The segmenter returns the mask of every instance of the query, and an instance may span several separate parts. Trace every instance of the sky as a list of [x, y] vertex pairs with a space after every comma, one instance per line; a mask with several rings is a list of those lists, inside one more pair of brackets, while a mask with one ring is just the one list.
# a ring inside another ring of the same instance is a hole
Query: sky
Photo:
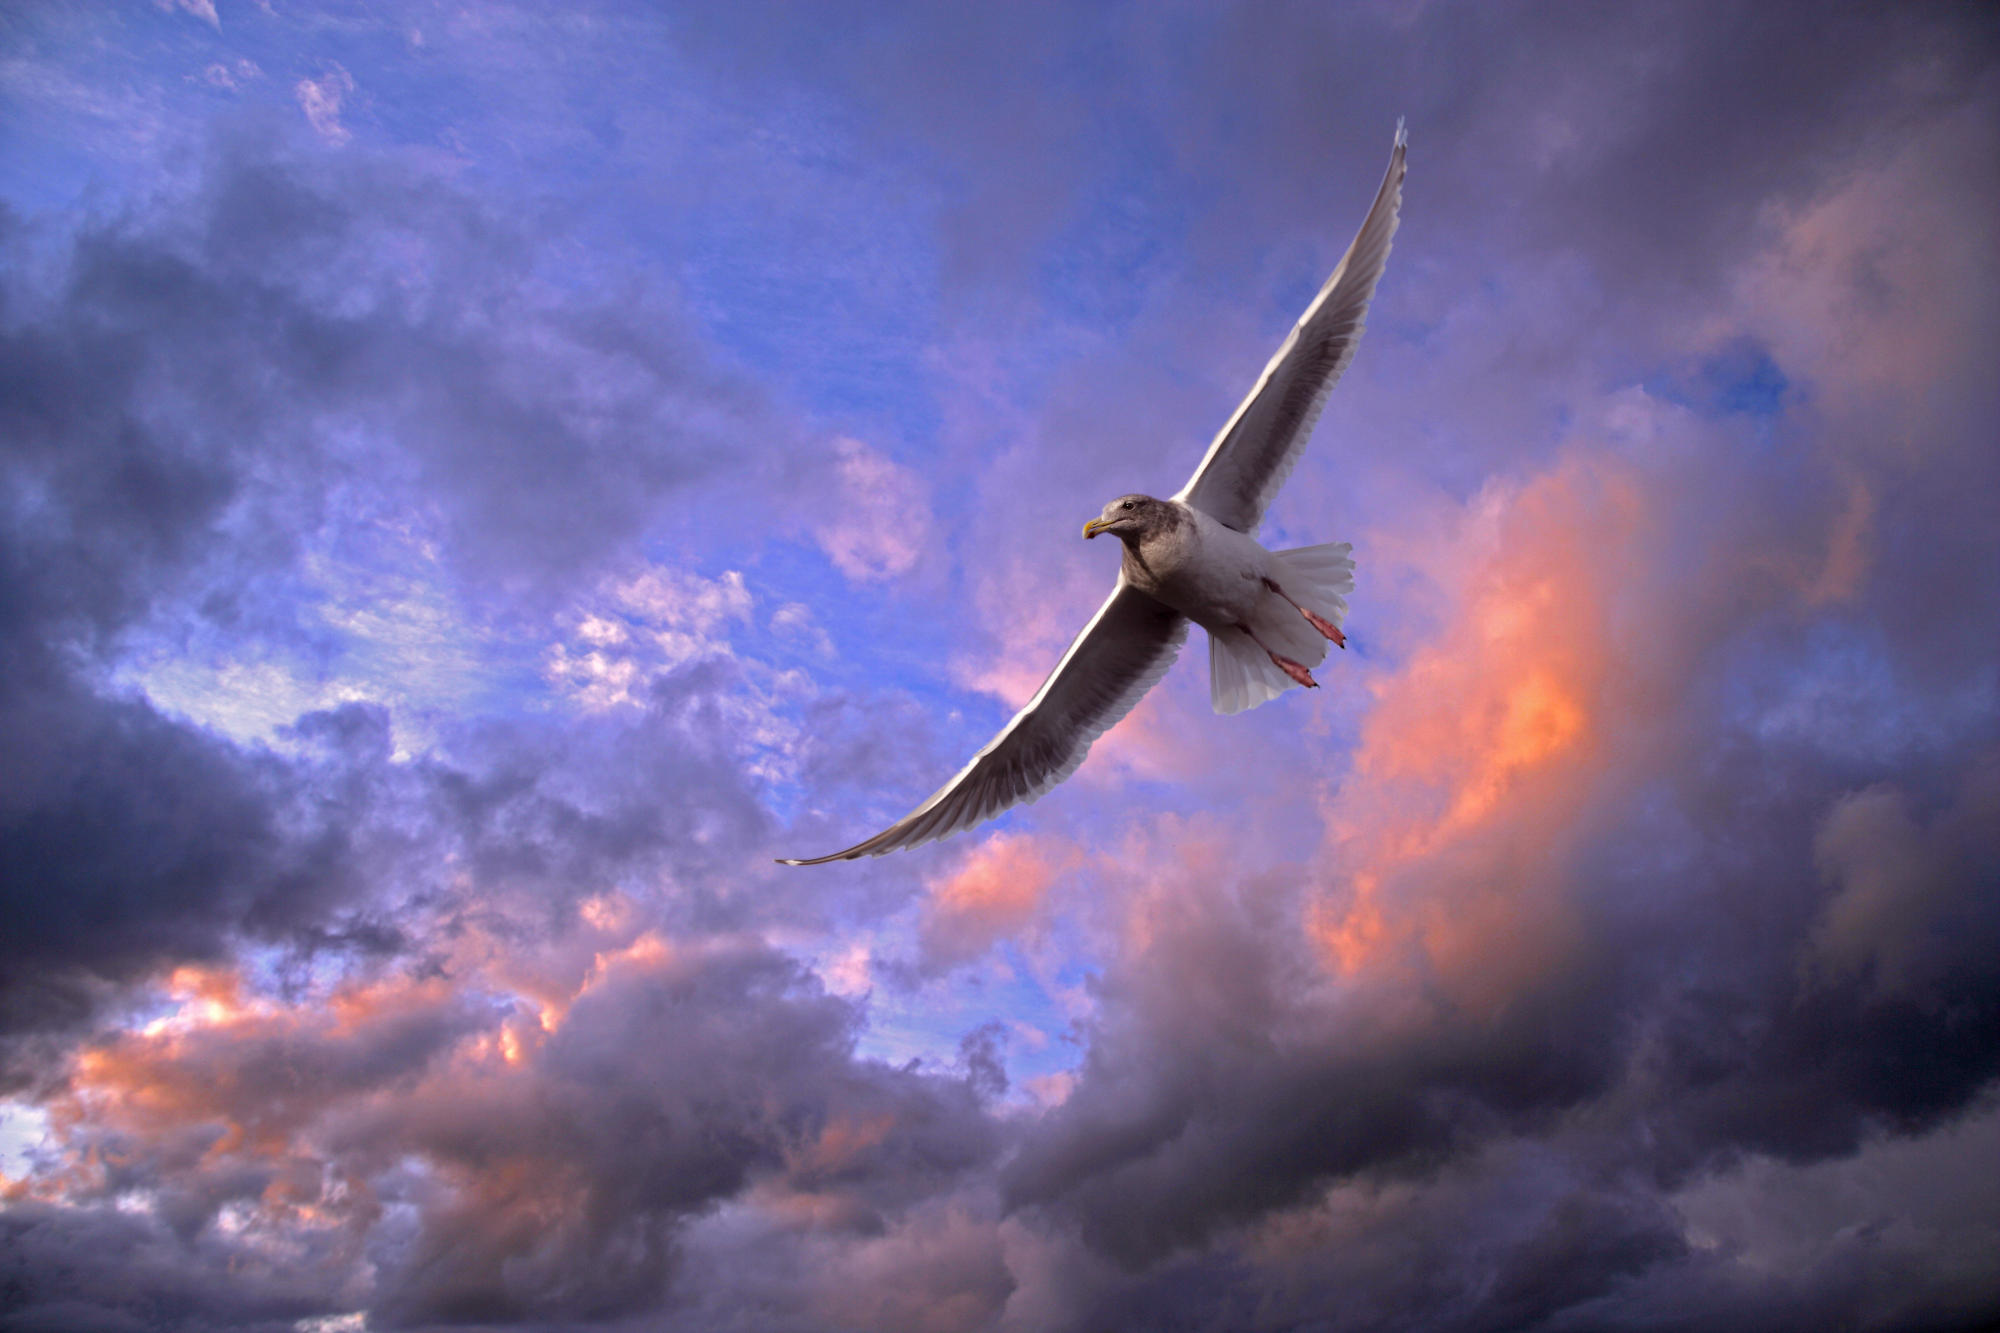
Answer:
[[[2000, 1315], [2000, 20], [1977, 4], [515, 4], [27, 1], [0, 19], [0, 1324], [29, 1330], [1348, 1330], [1971, 1330]], [[1324, 688], [1216, 717], [1199, 644], [1055, 791], [975, 832], [880, 860], [786, 869], [875, 832], [934, 790], [1028, 697], [1111, 584], [1117, 553], [1076, 533], [1114, 495], [1176, 491], [1355, 233], [1402, 116], [1411, 142], [1402, 226], [1358, 354], [1260, 535], [1272, 547], [1352, 541], [1359, 586]]]

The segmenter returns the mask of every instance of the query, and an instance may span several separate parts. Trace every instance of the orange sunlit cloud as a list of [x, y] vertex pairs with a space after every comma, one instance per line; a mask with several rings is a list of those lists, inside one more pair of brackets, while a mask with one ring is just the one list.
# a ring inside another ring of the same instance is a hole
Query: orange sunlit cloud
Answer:
[[[569, 1164], [539, 1146], [531, 1127], [519, 1141], [466, 1148], [461, 1138], [487, 1107], [536, 1104], [533, 1092], [549, 1075], [543, 1056], [569, 1008], [601, 989], [647, 984], [693, 969], [737, 946], [725, 941], [686, 946], [651, 931], [594, 953], [588, 972], [560, 1006], [497, 1003], [504, 991], [479, 992], [477, 971], [455, 978], [394, 974], [347, 982], [301, 1004], [258, 993], [240, 971], [184, 967], [162, 985], [175, 1007], [164, 1019], [113, 1036], [77, 1053], [64, 1094], [47, 1102], [56, 1159], [24, 1181], [7, 1183], [8, 1196], [74, 1203], [116, 1194], [124, 1167], [164, 1151], [184, 1159], [183, 1169], [236, 1180], [253, 1171], [264, 1183], [229, 1206], [233, 1233], [279, 1246], [302, 1229], [365, 1227], [380, 1208], [351, 1159], [354, 1141], [418, 1133], [405, 1147], [439, 1191], [435, 1208], [490, 1211], [496, 1226], [524, 1225], [523, 1218], [573, 1211], [580, 1186]], [[837, 1106], [784, 1154], [793, 1174], [823, 1178], [847, 1170], [896, 1129], [896, 1117], [878, 1110], [844, 1111]], [[532, 1127], [540, 1113], [530, 1108], [521, 1117]], [[428, 1140], [412, 1126], [435, 1125]]]
[[1443, 629], [1396, 670], [1372, 682], [1375, 704], [1363, 725], [1351, 779], [1326, 804], [1329, 851], [1343, 871], [1344, 889], [1321, 897], [1309, 917], [1309, 929], [1332, 970], [1347, 976], [1415, 950], [1469, 1001], [1497, 1003], [1512, 984], [1549, 963], [1564, 936], [1562, 905], [1530, 888], [1600, 761], [1607, 710], [1616, 705], [1619, 650], [1613, 643], [1620, 574], [1646, 527], [1641, 487], [1625, 466], [1607, 458], [1578, 455], [1525, 485], [1490, 491], [1476, 502], [1464, 532], [1436, 558], [1429, 572], [1455, 599]]
[[166, 990], [180, 1003], [173, 1013], [136, 1031], [123, 1032], [77, 1054], [68, 1095], [52, 1107], [53, 1122], [69, 1128], [90, 1124], [138, 1131], [156, 1137], [189, 1127], [209, 1125], [222, 1131], [205, 1154], [212, 1159], [239, 1153], [278, 1158], [292, 1153], [300, 1127], [314, 1117], [335, 1089], [298, 1077], [295, 1057], [310, 1053], [321, 1064], [327, 1051], [372, 1046], [388, 1028], [435, 1028], [447, 1041], [463, 997], [447, 979], [392, 977], [339, 986], [316, 1005], [285, 1005], [266, 997], [249, 997], [242, 976], [229, 970], [182, 968], [170, 975]]
[[1057, 839], [1019, 834], [994, 834], [976, 847], [951, 873], [933, 884], [918, 933], [926, 958], [945, 965], [971, 960], [1002, 938], [1019, 934], [1035, 920], [1051, 887], [1081, 859], [1077, 849]]

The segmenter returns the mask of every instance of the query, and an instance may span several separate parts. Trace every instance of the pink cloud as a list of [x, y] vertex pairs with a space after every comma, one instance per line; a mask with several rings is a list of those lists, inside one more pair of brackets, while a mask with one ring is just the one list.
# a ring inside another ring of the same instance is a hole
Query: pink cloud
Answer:
[[[2000, 330], [1991, 296], [1999, 267], [1988, 226], [1995, 174], [1991, 159], [1990, 104], [1974, 103], [1908, 137], [1870, 146], [1832, 187], [1799, 206], [1769, 211], [1776, 240], [1736, 275], [1732, 304], [1699, 327], [1710, 344], [1746, 330], [1769, 340], [1781, 365], [1811, 376], [1831, 415], [1857, 412], [1889, 393], [1920, 406], [1942, 384], [1979, 383]], [[1923, 433], [1871, 441], [1866, 456], [1927, 451]], [[1941, 180], [1961, 188], [1940, 192]]]
[[1055, 839], [1019, 834], [994, 834], [974, 848], [949, 874], [932, 884], [917, 935], [924, 958], [932, 966], [947, 967], [977, 958], [1001, 939], [1019, 935], [1036, 920], [1053, 885], [1080, 862], [1077, 849]]
[[1618, 614], [1649, 523], [1644, 487], [1632, 469], [1600, 455], [1576, 454], [1533, 482], [1492, 486], [1466, 509], [1461, 528], [1425, 561], [1453, 604], [1443, 626], [1395, 669], [1369, 682], [1375, 702], [1364, 722], [1350, 777], [1326, 803], [1327, 856], [1344, 873], [1310, 915], [1310, 929], [1332, 969], [1349, 975], [1421, 957], [1469, 1003], [1494, 1005], [1562, 957], [1572, 930], [1550, 870], [1632, 699], [1623, 689]]
[[839, 489], [826, 504], [829, 517], [815, 532], [822, 549], [847, 578], [860, 582], [877, 582], [909, 573], [935, 544], [934, 519], [927, 490], [921, 477], [858, 440], [844, 437], [834, 441]]

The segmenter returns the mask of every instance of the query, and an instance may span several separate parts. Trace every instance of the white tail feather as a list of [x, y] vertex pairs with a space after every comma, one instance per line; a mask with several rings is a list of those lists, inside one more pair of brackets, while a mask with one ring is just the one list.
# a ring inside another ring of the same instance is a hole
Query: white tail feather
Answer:
[[1343, 625], [1348, 609], [1346, 595], [1354, 590], [1354, 562], [1351, 557], [1352, 543], [1341, 542], [1272, 553], [1280, 584], [1293, 599], [1339, 626]]
[[1296, 685], [1249, 636], [1238, 630], [1225, 630], [1220, 635], [1210, 632], [1211, 695], [1213, 708], [1219, 713], [1233, 714], [1268, 701]]
[[[1217, 713], [1233, 714], [1268, 701], [1298, 685], [1245, 633], [1228, 629], [1221, 634], [1210, 633], [1211, 699]], [[1349, 543], [1342, 542], [1273, 553], [1275, 579], [1290, 598], [1338, 626], [1344, 623], [1348, 608], [1346, 597], [1354, 588], [1354, 564]], [[1281, 630], [1290, 629], [1297, 614], [1286, 607], [1279, 613]], [[1327, 645], [1315, 643], [1318, 651], [1303, 655], [1306, 665], [1317, 665]], [[1291, 653], [1299, 650], [1283, 645], [1279, 650]], [[1259, 635], [1270, 635], [1268, 623]]]

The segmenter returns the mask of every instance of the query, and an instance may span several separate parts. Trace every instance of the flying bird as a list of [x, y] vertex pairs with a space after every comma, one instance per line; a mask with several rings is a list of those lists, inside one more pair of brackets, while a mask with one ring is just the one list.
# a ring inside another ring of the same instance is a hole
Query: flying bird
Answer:
[[1164, 500], [1137, 493], [1116, 498], [1082, 528], [1084, 538], [1113, 534], [1123, 543], [1120, 575], [1112, 592], [1026, 706], [948, 783], [891, 828], [840, 852], [781, 864], [808, 865], [882, 854], [916, 846], [978, 825], [1017, 803], [1036, 799], [1076, 770], [1096, 738], [1128, 713], [1173, 664], [1193, 622], [1208, 631], [1212, 705], [1226, 715], [1259, 705], [1294, 687], [1317, 688], [1311, 669], [1323, 662], [1329, 643], [1341, 646], [1354, 565], [1349, 542], [1271, 552], [1252, 535], [1304, 450], [1327, 397], [1353, 358], [1399, 222], [1407, 136], [1399, 119], [1387, 173], [1357, 237], [1178, 494]]

